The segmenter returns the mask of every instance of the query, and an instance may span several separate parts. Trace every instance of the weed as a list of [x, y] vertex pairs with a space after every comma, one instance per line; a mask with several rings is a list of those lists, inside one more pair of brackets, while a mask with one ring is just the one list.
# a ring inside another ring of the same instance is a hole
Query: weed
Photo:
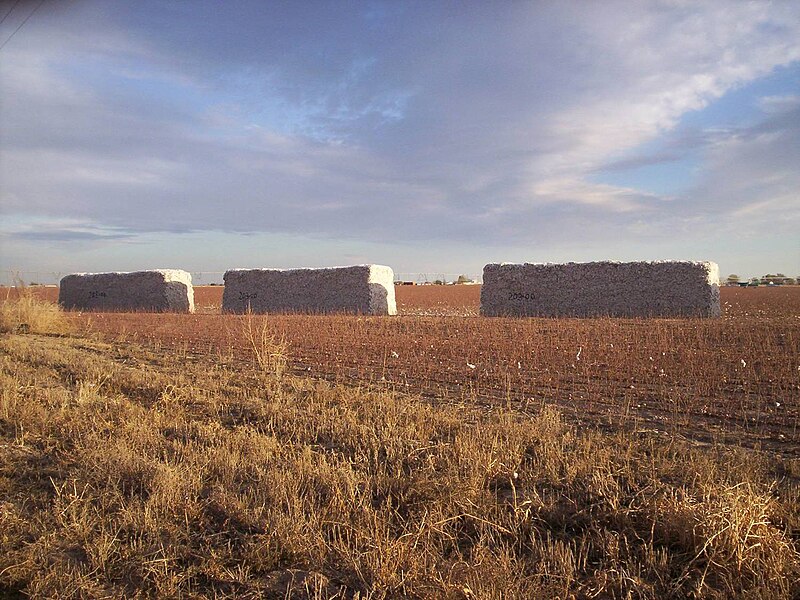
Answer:
[[271, 330], [266, 317], [256, 317], [249, 308], [245, 315], [241, 319], [240, 335], [245, 341], [247, 346], [252, 352], [254, 358], [260, 370], [279, 380], [284, 374], [288, 363], [288, 346], [284, 336], [276, 336]]
[[[70, 323], [61, 309], [57, 304], [43, 300], [28, 287], [19, 282], [12, 288], [7, 288], [4, 301], [0, 302], [0, 332], [51, 334], [66, 334], [70, 329]], [[14, 293], [12, 298], [12, 289]]]

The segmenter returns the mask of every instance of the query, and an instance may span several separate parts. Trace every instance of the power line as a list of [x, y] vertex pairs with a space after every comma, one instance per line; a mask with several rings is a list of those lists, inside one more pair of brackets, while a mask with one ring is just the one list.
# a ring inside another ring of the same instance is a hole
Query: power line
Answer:
[[1, 51], [5, 46], [15, 35], [27, 22], [33, 15], [41, 6], [44, 2], [44, 0], [40, 0], [40, 1], [33, 10], [20, 24], [12, 33], [0, 47]]
[[6, 19], [16, 7], [19, 3], [22, 0], [16, 0], [16, 1], [7, 12], [0, 21], [0, 25], [2, 25]]

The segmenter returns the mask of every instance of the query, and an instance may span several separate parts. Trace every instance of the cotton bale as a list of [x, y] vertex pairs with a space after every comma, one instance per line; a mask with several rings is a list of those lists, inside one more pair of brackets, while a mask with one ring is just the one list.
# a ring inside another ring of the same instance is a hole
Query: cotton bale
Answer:
[[223, 312], [244, 313], [249, 310], [255, 313], [286, 312], [315, 313], [349, 313], [373, 315], [396, 315], [396, 308], [393, 271], [390, 267], [372, 264], [354, 266], [325, 268], [277, 269], [230, 269], [224, 274]]
[[92, 311], [130, 311], [194, 313], [194, 296], [191, 275], [186, 271], [165, 269], [131, 272], [85, 273], [71, 274], [61, 279], [59, 290], [59, 302], [64, 308]]
[[682, 261], [623, 262], [601, 262], [554, 264], [522, 263], [487, 264], [484, 268], [481, 296], [481, 315], [488, 316], [596, 317], [601, 316], [630, 317], [720, 317], [719, 282], [719, 271], [717, 263]]

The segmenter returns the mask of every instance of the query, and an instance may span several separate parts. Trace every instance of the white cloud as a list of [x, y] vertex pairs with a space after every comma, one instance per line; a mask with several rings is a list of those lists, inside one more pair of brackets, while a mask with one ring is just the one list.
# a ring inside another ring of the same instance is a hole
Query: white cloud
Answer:
[[589, 11], [579, 30], [603, 49], [597, 65], [606, 78], [594, 76], [583, 93], [574, 97], [573, 104], [548, 119], [543, 136], [564, 141], [565, 147], [562, 151], [534, 157], [528, 168], [528, 178], [534, 182], [530, 190], [564, 186], [564, 181], [571, 178], [573, 187], [583, 187], [583, 192], [574, 195], [576, 202], [585, 202], [586, 197], [617, 211], [622, 206], [614, 199], [626, 196], [630, 191], [587, 183], [585, 177], [603, 164], [673, 128], [687, 112], [700, 110], [729, 90], [767, 74], [777, 67], [800, 60], [800, 19], [786, 6], [779, 6], [776, 14], [765, 4], [711, 3], [673, 6], [674, 11], [666, 11], [643, 3], [626, 7], [626, 19], [620, 19], [620, 13], [604, 3]]
[[5, 214], [3, 222], [0, 226], [0, 237], [13, 240], [72, 242], [79, 241], [86, 242], [132, 238], [133, 236], [123, 228], [108, 227], [102, 224], [74, 218], [33, 216], [25, 214], [15, 214]]
[[800, 106], [800, 94], [784, 94], [786, 95], [765, 96], [759, 99], [759, 106], [764, 113], [771, 114], [778, 114], [785, 113], [799, 106]]
[[589, 183], [576, 178], [565, 178], [563, 179], [549, 179], [533, 185], [532, 191], [535, 203], [573, 203], [594, 206], [616, 212], [647, 211], [650, 203], [664, 200], [655, 194], [649, 194], [635, 189], [609, 185]]

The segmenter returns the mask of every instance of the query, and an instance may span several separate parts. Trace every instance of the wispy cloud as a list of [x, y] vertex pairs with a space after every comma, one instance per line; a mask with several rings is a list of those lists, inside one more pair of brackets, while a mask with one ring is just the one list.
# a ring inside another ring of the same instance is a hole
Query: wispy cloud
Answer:
[[90, 242], [134, 239], [134, 234], [121, 228], [108, 227], [103, 225], [74, 219], [32, 217], [25, 215], [6, 215], [3, 223], [0, 227], [0, 236], [13, 240], [59, 242]]
[[732, 227], [761, 229], [775, 235], [782, 233], [795, 236], [800, 222], [800, 111], [800, 102], [763, 99], [760, 104], [766, 111], [766, 118], [749, 127], [731, 130], [707, 149], [704, 173], [700, 184], [692, 193], [693, 198], [703, 198], [706, 210], [720, 213]]

